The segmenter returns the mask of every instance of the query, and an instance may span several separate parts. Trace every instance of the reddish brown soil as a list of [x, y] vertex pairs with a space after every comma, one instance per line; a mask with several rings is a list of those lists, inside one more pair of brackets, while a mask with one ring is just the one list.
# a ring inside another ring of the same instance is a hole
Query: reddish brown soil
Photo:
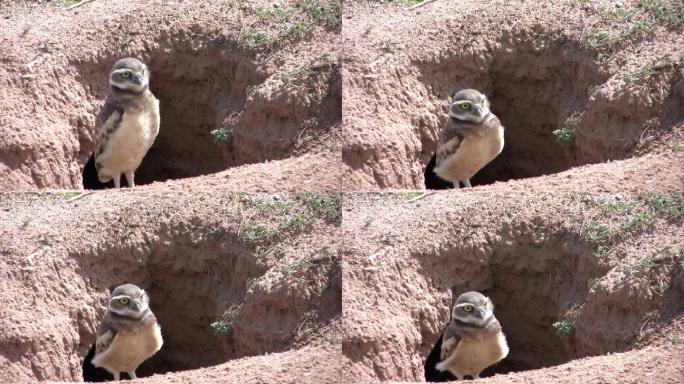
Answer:
[[[81, 364], [94, 342], [97, 326], [103, 317], [109, 288], [129, 281], [146, 289], [152, 298], [151, 307], [161, 324], [165, 342], [161, 351], [137, 370], [142, 376], [214, 366], [181, 374], [203, 382], [212, 382], [211, 377], [228, 370], [227, 380], [257, 382], [259, 377], [277, 380], [302, 374], [308, 369], [312, 370], [311, 383], [335, 380], [340, 352], [341, 274], [339, 262], [340, 195], [263, 195], [99, 192], [70, 202], [71, 194], [0, 194], [2, 252], [3, 262], [0, 268], [3, 291], [0, 308], [0, 369], [3, 382], [14, 383], [29, 380], [82, 381]], [[232, 330], [229, 336], [215, 334], [209, 324], [221, 320], [229, 322]], [[316, 364], [326, 369], [313, 372]], [[278, 352], [273, 358], [264, 354]], [[270, 369], [261, 369], [269, 361]]]
[[[666, 346], [667, 347], [655, 348], [649, 347], [642, 350], [581, 359], [557, 367], [541, 369], [522, 373], [512, 373], [508, 375], [478, 380], [476, 383], [489, 384], [528, 383], [534, 384], [541, 383], [578, 383], [605, 384], [680, 383], [684, 377], [684, 369], [681, 362], [684, 357], [684, 349], [680, 347]], [[664, 360], [663, 356], [668, 356]]]
[[[228, 170], [197, 178], [190, 178], [150, 184], [142, 188], [148, 191], [251, 191], [274, 192], [299, 191], [303, 190], [312, 191], [342, 190], [347, 189], [342, 181], [342, 172], [338, 158], [324, 154], [310, 155], [306, 154], [294, 158], [241, 166], [232, 168]], [[273, 169], [278, 169], [278, 173], [273, 173]]]
[[[471, 194], [437, 193], [411, 203], [412, 194], [385, 194], [345, 195], [343, 229], [346, 240], [343, 273], [343, 352], [347, 358], [347, 381], [425, 381], [424, 364], [449, 320], [450, 305], [456, 294], [475, 289], [488, 295], [496, 305], [495, 313], [508, 337], [511, 353], [503, 362], [485, 371], [485, 376], [497, 375], [491, 382], [583, 383], [588, 382], [678, 382], [684, 379], [684, 251], [684, 194], [665, 197], [659, 195], [507, 194], [475, 193]], [[552, 324], [564, 320], [571, 322], [575, 331], [570, 335], [556, 335]], [[511, 376], [500, 376], [510, 371], [519, 372]]]
[[[109, 67], [120, 57], [134, 56], [146, 61], [152, 72], [151, 89], [160, 100], [161, 122], [160, 134], [136, 174], [138, 184], [188, 178], [178, 189], [218, 184], [198, 176], [229, 170], [217, 175], [218, 179], [239, 179], [216, 188], [242, 191], [279, 190], [339, 189], [340, 177], [330, 177], [331, 168], [341, 169], [339, 136], [341, 116], [340, 40], [339, 22], [320, 20], [312, 22], [309, 33], [293, 34], [270, 44], [253, 42], [253, 37], [287, 31], [292, 22], [273, 16], [257, 17], [256, 8], [272, 9], [271, 2], [185, 2], [108, 0], [94, 2], [69, 11], [54, 3], [0, 2], [0, 43], [4, 47], [0, 69], [1, 96], [0, 101], [0, 190], [56, 189], [96, 188], [97, 183], [90, 185], [94, 170], [86, 166], [92, 153], [95, 117], [106, 96]], [[220, 128], [232, 131], [232, 139], [229, 144], [215, 142], [210, 131]], [[280, 3], [280, 9], [294, 9], [294, 0]], [[296, 14], [304, 18], [311, 14], [297, 8]], [[308, 178], [303, 181], [291, 176], [298, 173]], [[264, 161], [289, 159], [261, 165]], [[311, 189], [309, 179], [317, 179]]]
[[[636, 8], [638, 1], [561, 1], [550, 3], [527, 2], [514, 5], [507, 1], [462, 2], [439, 0], [412, 11], [405, 6], [355, 2], [346, 5], [342, 34], [345, 50], [343, 85], [344, 142], [342, 159], [349, 167], [348, 176], [361, 189], [424, 188], [424, 169], [435, 152], [437, 136], [444, 125], [449, 95], [462, 88], [477, 88], [489, 96], [495, 112], [506, 128], [504, 152], [473, 179], [475, 186], [526, 178], [531, 179], [498, 186], [493, 190], [565, 191], [681, 190], [684, 186], [684, 73], [684, 35], [680, 24], [670, 25], [659, 19], [660, 27], [646, 37], [636, 32], [613, 45], [591, 46], [590, 38], [600, 31], [615, 36], [636, 22], [653, 20], [649, 13]], [[556, 142], [552, 131], [563, 128], [574, 132], [576, 138], [569, 145]], [[601, 16], [605, 12], [632, 11], [638, 12], [632, 16]], [[562, 175], [535, 178], [565, 171]], [[668, 6], [677, 2], [661, 1]]]

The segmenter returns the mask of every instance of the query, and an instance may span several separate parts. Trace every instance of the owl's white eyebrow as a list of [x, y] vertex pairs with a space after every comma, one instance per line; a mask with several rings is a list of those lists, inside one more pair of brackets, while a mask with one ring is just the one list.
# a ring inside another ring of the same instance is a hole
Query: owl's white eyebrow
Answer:
[[461, 303], [463, 304], [459, 304], [454, 307], [459, 308], [467, 306], [474, 306], [473, 304], [469, 303]]
[[111, 300], [125, 298], [129, 298], [129, 296], [123, 295], [117, 295], [119, 296], [115, 296], [110, 299]]
[[123, 73], [131, 71], [128, 69], [119, 69], [111, 72], [114, 73]]

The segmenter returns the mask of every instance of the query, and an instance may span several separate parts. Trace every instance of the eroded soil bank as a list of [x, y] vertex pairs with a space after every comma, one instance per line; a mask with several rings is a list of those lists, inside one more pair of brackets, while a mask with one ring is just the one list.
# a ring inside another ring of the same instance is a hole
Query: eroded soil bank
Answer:
[[[256, 377], [264, 359], [248, 357], [278, 352], [272, 364], [307, 364], [319, 354], [332, 356], [340, 352], [341, 272], [339, 263], [341, 208], [340, 195], [299, 194], [293, 195], [99, 193], [71, 201], [73, 194], [0, 194], [2, 214], [2, 277], [3, 291], [0, 339], [2, 382], [32, 380], [81, 381], [83, 360], [93, 344], [110, 288], [129, 281], [142, 287], [151, 295], [151, 307], [161, 324], [165, 342], [161, 351], [137, 370], [141, 376], [191, 370], [199, 381], [213, 370], [241, 366], [238, 376]], [[337, 370], [328, 370], [326, 378], [335, 378]], [[335, 359], [322, 363], [334, 368]], [[96, 379], [92, 372], [86, 372], [86, 379]]]
[[[108, 72], [117, 58], [135, 56], [147, 63], [151, 71], [151, 90], [160, 100], [161, 126], [159, 135], [137, 172], [138, 185], [188, 178], [178, 187], [204, 185], [202, 175], [216, 175], [224, 180], [236, 175], [242, 183], [226, 183], [223, 190], [337, 190], [340, 180], [330, 171], [340, 166], [341, 79], [339, 54], [340, 5], [338, 1], [288, 1], [274, 11], [269, 2], [135, 2], [117, 0], [98, 1], [70, 10], [55, 3], [16, 2], [0, 4], [0, 40], [4, 47], [0, 79], [3, 88], [0, 151], [0, 190], [100, 188], [92, 158], [95, 118], [107, 94]], [[319, 172], [306, 183], [291, 176], [310, 171], [309, 163], [319, 163]], [[274, 185], [267, 179], [288, 176], [288, 183]], [[250, 165], [265, 165], [267, 173], [256, 167], [253, 177]], [[295, 161], [306, 154], [305, 161]]]
[[684, 79], [684, 41], [680, 17], [684, 10], [677, 1], [580, 2], [569, 0], [551, 3], [525, 2], [513, 5], [503, 1], [470, 2], [436, 1], [414, 10], [395, 4], [351, 3], [346, 6], [342, 33], [346, 51], [343, 80], [344, 141], [343, 160], [350, 168], [347, 176], [365, 189], [444, 187], [434, 176], [429, 165], [446, 119], [446, 108], [451, 95], [460, 89], [475, 88], [489, 96], [493, 111], [506, 127], [504, 151], [472, 179], [475, 186], [493, 185], [487, 190], [566, 191], [680, 191], [684, 186]]
[[[529, 379], [538, 382], [639, 382], [644, 377], [653, 377], [653, 382], [676, 382], [684, 377], [681, 364], [684, 349], [682, 344], [684, 313], [684, 228], [684, 195], [634, 195], [437, 193], [411, 203], [414, 194], [369, 194], [346, 196], [343, 227], [347, 242], [343, 271], [343, 351], [348, 360], [350, 380], [426, 381], [425, 363], [448, 322], [452, 300], [462, 292], [479, 290], [494, 300], [496, 314], [508, 338], [511, 353], [503, 362], [484, 371], [483, 377], [496, 375], [494, 382], [516, 382]], [[606, 370], [598, 368], [605, 364], [623, 368]], [[635, 363], [651, 353], [644, 366]], [[500, 376], [513, 371], [514, 376]]]

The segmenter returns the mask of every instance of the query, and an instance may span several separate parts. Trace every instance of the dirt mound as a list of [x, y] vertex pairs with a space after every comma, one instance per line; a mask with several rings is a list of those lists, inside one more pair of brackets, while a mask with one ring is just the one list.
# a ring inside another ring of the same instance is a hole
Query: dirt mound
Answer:
[[[148, 191], [193, 191], [204, 192], [208, 190], [215, 191], [233, 191], [294, 192], [303, 190], [323, 192], [333, 190], [345, 190], [348, 186], [343, 179], [339, 159], [325, 154], [315, 155], [306, 154], [292, 158], [236, 167], [229, 170], [198, 178], [192, 178], [161, 182], [156, 182], [142, 187]], [[279, 170], [274, 174], [273, 169]]]
[[[239, 358], [281, 352], [273, 362], [291, 363], [317, 361], [317, 354], [332, 355], [340, 352], [338, 324], [341, 312], [341, 275], [339, 257], [340, 196], [309, 194], [292, 195], [180, 194], [96, 193], [71, 202], [72, 194], [4, 194], [0, 202], [3, 213], [3, 291], [0, 339], [2, 382], [15, 382], [29, 379], [78, 381], [97, 379], [98, 373], [82, 363], [94, 343], [97, 327], [103, 316], [109, 289], [124, 282], [136, 283], [151, 295], [151, 307], [161, 324], [165, 342], [161, 351], [142, 365], [137, 372], [143, 376], [188, 370], [224, 364], [242, 366], [245, 370], [237, 375], [255, 375], [263, 359]], [[327, 371], [328, 379], [336, 377], [335, 371]]]
[[[640, 350], [660, 354], [652, 369], [662, 368], [667, 377], [684, 377], [676, 362], [681, 360], [684, 313], [683, 227], [684, 217], [684, 195], [621, 195], [481, 194], [458, 195], [443, 193], [429, 196], [415, 203], [409, 201], [415, 194], [346, 196], [343, 228], [347, 242], [343, 275], [344, 329], [343, 350], [356, 380], [417, 381], [438, 380], [430, 354], [449, 320], [451, 300], [464, 291], [477, 290], [491, 297], [496, 306], [495, 313], [508, 337], [511, 353], [503, 362], [484, 371], [483, 376], [551, 367], [585, 357], [630, 351], [626, 356], [640, 356]], [[543, 371], [547, 381], [580, 382], [580, 377], [600, 378], [605, 372], [593, 370], [579, 376], [560, 367]], [[644, 373], [635, 368], [615, 373], [610, 382], [624, 382]], [[608, 361], [602, 357], [572, 363], [578, 369]], [[511, 382], [514, 378], [499, 378], [499, 382]], [[618, 355], [610, 357], [615, 363], [622, 358]]]
[[[684, 40], [679, 22], [670, 23], [669, 16], [678, 18], [682, 8], [675, 1], [655, 10], [636, 2], [628, 2], [621, 7], [608, 2], [579, 3], [575, 1], [556, 2], [552, 5], [523, 4], [513, 7], [501, 2], [462, 3], [438, 1], [412, 11], [400, 6], [352, 5], [345, 7], [346, 17], [342, 32], [346, 50], [344, 91], [345, 141], [342, 158], [350, 168], [349, 177], [365, 188], [443, 188], [428, 165], [435, 152], [438, 134], [446, 122], [446, 107], [451, 94], [460, 89], [476, 88], [488, 95], [494, 110], [506, 129], [506, 144], [502, 153], [473, 179], [475, 186], [554, 174], [583, 165], [609, 162], [615, 174], [630, 165], [624, 160], [650, 153], [663, 156], [647, 158], [661, 169], [660, 178], [670, 180], [665, 189], [679, 190], [683, 187], [684, 159], [681, 143], [684, 133], [684, 48]], [[618, 191], [625, 186], [619, 180], [591, 178], [592, 166], [573, 171], [574, 179], [560, 187], [565, 190]], [[651, 190], [639, 175], [632, 175], [632, 183], [640, 185], [642, 190]], [[533, 184], [543, 184], [546, 180], [534, 180], [517, 188], [528, 190]]]
[[[269, 2], [168, 4], [110, 1], [95, 2], [69, 11], [56, 4], [17, 3], [1, 5], [0, 40], [8, 48], [3, 55], [0, 82], [3, 86], [0, 152], [2, 182], [0, 188], [7, 190], [59, 188], [102, 188], [97, 179], [92, 157], [95, 116], [107, 94], [107, 75], [112, 64], [121, 57], [134, 56], [146, 62], [152, 73], [151, 90], [160, 99], [161, 129], [158, 138], [138, 170], [136, 180], [142, 184], [211, 174], [235, 167], [310, 154], [325, 158], [321, 162], [339, 161], [340, 148], [337, 139], [341, 117], [341, 82], [339, 52], [339, 4], [335, 2], [289, 2], [274, 11]], [[278, 162], [270, 163], [269, 177], [279, 177], [280, 171]], [[244, 190], [260, 180], [246, 177]], [[297, 188], [297, 180], [291, 180], [287, 189]], [[136, 15], [119, 19], [118, 14]], [[202, 177], [191, 182], [202, 185]], [[245, 178], [245, 172], [238, 172], [239, 177]], [[337, 182], [327, 188], [337, 189]]]

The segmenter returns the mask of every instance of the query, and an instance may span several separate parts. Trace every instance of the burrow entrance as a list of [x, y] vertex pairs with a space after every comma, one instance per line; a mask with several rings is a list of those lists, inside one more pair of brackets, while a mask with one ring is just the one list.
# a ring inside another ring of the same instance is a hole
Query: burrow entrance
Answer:
[[[140, 378], [153, 374], [197, 368], [215, 365], [230, 359], [231, 353], [226, 349], [231, 337], [214, 334], [211, 324], [220, 319], [225, 309], [239, 306], [243, 301], [247, 290], [245, 282], [248, 277], [257, 277], [264, 273], [263, 268], [256, 265], [248, 250], [236, 247], [224, 248], [218, 239], [193, 245], [191, 239], [176, 238], [173, 245], [155, 247], [145, 264], [134, 270], [99, 272], [108, 276], [107, 281], [113, 281], [112, 287], [128, 282], [136, 284], [147, 291], [151, 298], [150, 307], [161, 325], [164, 344], [160, 351], [141, 365], [136, 372]], [[94, 368], [86, 358], [83, 363], [84, 381], [94, 381], [104, 378], [111, 380], [111, 376], [106, 371]], [[104, 257], [118, 258], [123, 265], [133, 257], [110, 250]], [[82, 270], [92, 271], [90, 267]]]
[[[492, 109], [505, 127], [505, 145], [502, 153], [471, 179], [472, 186], [557, 173], [579, 165], [606, 161], [608, 152], [596, 150], [593, 154], [578, 150], [577, 143], [585, 146], [581, 126], [591, 90], [608, 79], [608, 75], [601, 72], [591, 55], [576, 42], [540, 42], [528, 39], [510, 47], [511, 43], [505, 43], [501, 51], [492, 52], [491, 62], [475, 65], [479, 61], [456, 53], [440, 59], [438, 64], [431, 62], [420, 63], [421, 80], [438, 99], [450, 100], [452, 95], [459, 90], [469, 88], [478, 89], [488, 97], [492, 105]], [[423, 158], [430, 159], [424, 173], [426, 189], [443, 189], [452, 187], [434, 174], [434, 152], [423, 153]], [[434, 144], [424, 143], [424, 147], [434, 148]], [[615, 145], [621, 146], [624, 142]]]
[[[113, 269], [105, 271], [92, 265], [93, 261], [81, 267], [82, 273], [87, 273], [90, 280], [111, 288], [130, 281], [148, 291], [151, 299], [150, 306], [162, 328], [164, 344], [160, 351], [141, 365], [135, 373], [140, 377], [212, 366], [237, 358], [287, 350], [292, 347], [303, 314], [315, 309], [317, 313], [310, 315], [309, 324], [325, 323], [338, 314], [333, 309], [338, 296], [334, 291], [339, 285], [328, 265], [316, 264], [308, 271], [313, 275], [334, 280], [320, 296], [308, 298], [309, 302], [287, 296], [293, 293], [261, 288], [259, 296], [249, 292], [259, 277], [265, 274], [268, 268], [253, 255], [254, 250], [225, 238], [225, 234], [207, 237], [199, 243], [196, 236], [189, 234], [175, 236], [154, 247], [144, 264], [140, 265], [139, 257], [119, 250], [107, 250], [100, 255], [107, 260], [97, 260], [98, 265], [114, 265]], [[104, 381], [113, 379], [107, 371], [94, 367], [90, 362], [94, 353], [94, 335], [82, 334], [83, 344], [91, 346], [82, 363], [84, 381]]]
[[[295, 88], [284, 81], [260, 94], [258, 87], [268, 80], [268, 74], [261, 70], [251, 54], [222, 39], [199, 41], [168, 37], [147, 44], [156, 47], [154, 51], [142, 52], [136, 56], [147, 64], [152, 74], [150, 89], [160, 101], [161, 126], [159, 134], [136, 173], [136, 184], [144, 185], [153, 182], [197, 176], [218, 172], [234, 166], [287, 158], [296, 151], [304, 129], [308, 136], [317, 135], [330, 129], [341, 120], [341, 93], [339, 72], [336, 63], [309, 67], [309, 77]], [[110, 67], [121, 55], [112, 55], [76, 65], [82, 68], [80, 80], [95, 101], [105, 100], [108, 89], [108, 75]], [[83, 184], [85, 189], [96, 189], [114, 186], [111, 181], [107, 187], [99, 183], [92, 155], [83, 168]]]
[[[478, 265], [459, 259], [460, 268], [445, 275], [436, 270], [435, 278], [450, 282], [452, 299], [464, 292], [475, 290], [487, 295], [495, 304], [495, 315], [500, 322], [506, 335], [510, 349], [508, 357], [483, 371], [480, 377], [484, 377], [559, 365], [577, 358], [618, 351], [624, 337], [617, 329], [612, 332], [605, 324], [597, 324], [578, 313], [586, 301], [590, 286], [587, 281], [604, 276], [609, 269], [578, 241], [568, 238], [550, 239], [540, 244], [535, 242], [531, 236], [520, 235], [511, 246], [501, 245], [494, 247], [489, 265]], [[424, 364], [425, 380], [437, 382], [455, 380], [451, 374], [437, 371], [434, 367], [440, 360], [441, 333], [431, 342], [432, 348]], [[553, 324], [564, 321], [572, 322], [575, 328], [572, 334], [559, 334]], [[604, 334], [602, 340], [597, 340], [592, 333], [598, 330]], [[447, 327], [444, 323], [442, 331]]]

